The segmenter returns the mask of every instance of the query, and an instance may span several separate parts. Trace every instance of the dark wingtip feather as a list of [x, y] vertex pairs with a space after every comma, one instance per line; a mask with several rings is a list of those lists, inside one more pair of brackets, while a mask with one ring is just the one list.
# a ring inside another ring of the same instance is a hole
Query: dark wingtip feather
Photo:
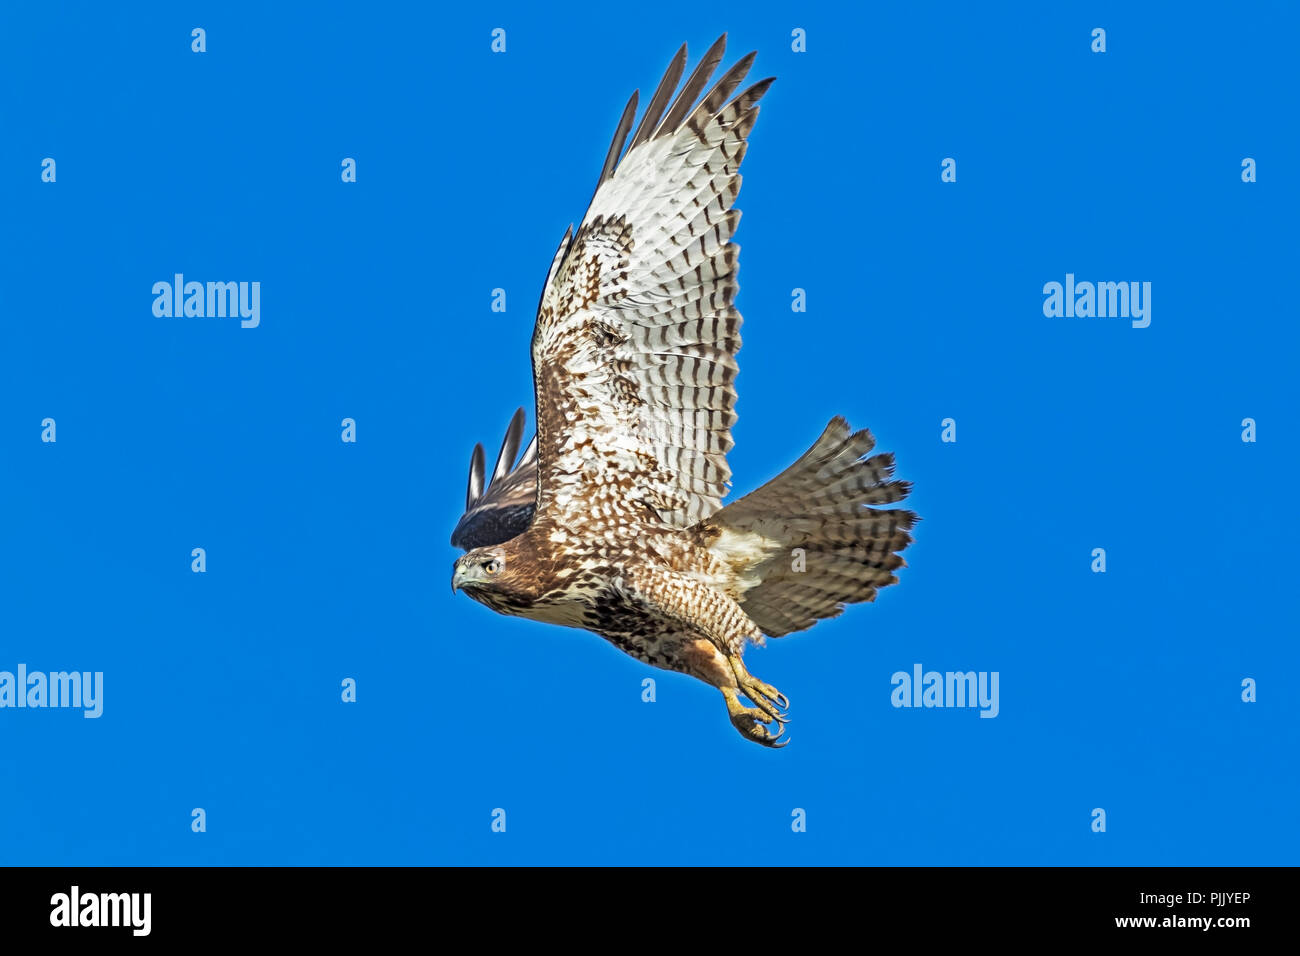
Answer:
[[663, 120], [656, 129], [652, 137], [671, 133], [677, 130], [692, 108], [725, 54], [726, 35], [724, 32], [706, 52], [687, 81]]
[[752, 51], [734, 64], [719, 80], [704, 98], [694, 115], [715, 115], [722, 107], [728, 98], [748, 73], [756, 57], [756, 51]]
[[612, 176], [621, 155], [634, 119], [638, 103], [639, 91], [634, 91], [625, 107], [607, 154], [601, 174], [598, 180], [597, 188]]
[[776, 76], [770, 76], [756, 82], [749, 87], [736, 97], [737, 102], [744, 101], [743, 108], [747, 110], [754, 107], [776, 80]]
[[537, 437], [535, 433], [520, 460], [521, 467], [536, 459], [537, 455]]
[[503, 478], [512, 470], [522, 437], [525, 423], [525, 410], [521, 407], [516, 410], [508, 426], [494, 469], [490, 484]]
[[[634, 92], [625, 106], [597, 182], [596, 191], [614, 175], [623, 157], [641, 144], [658, 136], [674, 134], [685, 123], [695, 122], [716, 114], [727, 104], [727, 100], [747, 75], [756, 57], [756, 51], [746, 54], [726, 72], [701, 99], [700, 95], [725, 55], [728, 34], [724, 31], [708, 49], [677, 96], [673, 97], [688, 61], [688, 48], [685, 42], [676, 52], [648, 104], [634, 133], [628, 134], [638, 106], [638, 93]], [[738, 95], [735, 101], [742, 101], [742, 110], [750, 110], [776, 78], [770, 77], [756, 83]]]
[[470, 509], [481, 496], [484, 489], [485, 455], [482, 443], [476, 443], [471, 458], [466, 498], [466, 510]]
[[675, 55], [656, 90], [628, 147], [629, 152], [642, 142], [648, 139], [657, 126], [682, 75], [687, 59], [687, 46], [684, 42]]

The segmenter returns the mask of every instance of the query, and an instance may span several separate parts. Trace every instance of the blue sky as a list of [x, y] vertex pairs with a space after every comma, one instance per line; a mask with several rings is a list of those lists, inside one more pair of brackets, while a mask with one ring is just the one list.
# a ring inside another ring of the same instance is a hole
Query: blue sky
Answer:
[[[1232, 8], [1074, 4], [971, 10], [943, 4], [816, 8], [671, 2], [643, 8], [486, 4], [467, 9], [237, 4], [8, 6], [0, 16], [0, 304], [0, 489], [7, 504], [0, 547], [0, 669], [103, 671], [104, 713], [0, 708], [0, 862], [26, 864], [529, 863], [1250, 864], [1297, 862], [1297, 628], [1293, 601], [1296, 313], [1294, 7], [1278, 2]], [[774, 75], [744, 165], [740, 311], [746, 316], [732, 467], [741, 494], [785, 468], [838, 412], [895, 453], [922, 520], [899, 586], [829, 622], [748, 653], [749, 668], [792, 698], [791, 746], [775, 754], [742, 741], [710, 687], [638, 664], [592, 635], [496, 616], [447, 588], [470, 447], [494, 446], [516, 405], [532, 406], [528, 346], [537, 296], [557, 240], [584, 210], [619, 113], [633, 87], [648, 95], [681, 41], [697, 56], [726, 29], [728, 61], [756, 48], [755, 77]], [[261, 282], [261, 323], [154, 316], [151, 286], [173, 277]], [[1044, 316], [1042, 286], [1070, 273], [1082, 280], [1151, 282], [1152, 323]], [[924, 669], [999, 672], [1000, 713], [891, 707], [892, 673]], [[357, 160], [357, 183], [340, 182], [342, 158]], [[939, 181], [944, 157], [957, 160], [957, 182]], [[207, 52], [190, 51], [192, 28], [206, 29]], [[1107, 30], [1106, 53], [1089, 50], [1094, 27]], [[357, 443], [340, 441], [342, 419], [357, 421]], [[494, 27], [506, 29], [506, 53], [489, 51]], [[792, 289], [806, 289], [807, 313], [791, 312]], [[507, 290], [507, 312], [491, 312], [492, 289]], [[1257, 161], [1258, 182], [1242, 183], [1243, 158]], [[191, 572], [193, 548], [206, 549], [207, 572]], [[657, 679], [656, 702], [642, 702], [642, 678]], [[207, 832], [191, 832], [192, 809], [206, 810]], [[1106, 573], [1091, 572], [1093, 548], [1106, 549]], [[792, 29], [806, 30], [807, 52], [791, 51]]]

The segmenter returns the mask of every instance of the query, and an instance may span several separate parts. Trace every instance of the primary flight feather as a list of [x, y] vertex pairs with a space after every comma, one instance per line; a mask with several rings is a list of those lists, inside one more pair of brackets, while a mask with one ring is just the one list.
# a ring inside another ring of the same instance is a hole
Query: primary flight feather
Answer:
[[538, 435], [515, 463], [523, 428], [522, 410], [512, 422], [489, 480], [481, 445], [472, 459], [466, 510], [452, 537], [467, 552], [455, 563], [452, 586], [498, 612], [591, 630], [641, 661], [698, 677], [722, 692], [732, 724], [750, 741], [782, 746], [789, 702], [777, 689], [750, 675], [741, 658], [747, 644], [802, 630], [895, 582], [916, 516], [911, 511], [871, 507], [901, 501], [911, 486], [893, 479], [893, 455], [871, 453], [875, 440], [837, 416], [802, 458], [761, 488], [722, 508], [727, 489], [741, 318], [735, 307], [738, 246], [730, 242], [738, 221], [739, 168], [770, 77], [736, 93], [754, 61], [752, 52], [708, 86], [725, 50], [725, 35], [715, 42], [674, 98], [688, 56], [682, 45], [633, 132], [638, 96], [630, 98], [611, 143], [592, 201], [576, 233], [567, 230], [548, 272], [532, 342]]

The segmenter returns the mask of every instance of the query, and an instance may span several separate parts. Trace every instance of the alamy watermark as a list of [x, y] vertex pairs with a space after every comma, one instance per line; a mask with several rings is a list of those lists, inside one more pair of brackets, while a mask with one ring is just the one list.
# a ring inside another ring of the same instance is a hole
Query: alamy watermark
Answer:
[[72, 885], [68, 893], [56, 893], [51, 898], [50, 924], [55, 927], [130, 927], [134, 936], [148, 936], [151, 931], [151, 893], [83, 893], [78, 885]]
[[890, 679], [895, 688], [891, 694], [891, 705], [896, 708], [924, 707], [929, 708], [979, 708], [981, 718], [995, 718], [999, 712], [999, 672], [951, 672], [923, 671], [922, 664], [916, 663], [910, 673], [903, 671], [895, 672]]
[[260, 322], [260, 281], [220, 282], [185, 281], [183, 274], [175, 274], [172, 282], [164, 280], [153, 283], [152, 291], [154, 296], [153, 313], [156, 317], [193, 317], [240, 318], [242, 328], [256, 328]]
[[1052, 280], [1043, 285], [1043, 315], [1049, 317], [1061, 317], [1132, 318], [1132, 328], [1146, 328], [1151, 324], [1151, 281], [1114, 282], [1106, 281], [1076, 281], [1074, 273], [1066, 273], [1064, 284]]
[[19, 663], [15, 672], [0, 671], [0, 708], [82, 708], [84, 718], [97, 718], [102, 715], [104, 699], [104, 681], [102, 672], [29, 672], [25, 664]]

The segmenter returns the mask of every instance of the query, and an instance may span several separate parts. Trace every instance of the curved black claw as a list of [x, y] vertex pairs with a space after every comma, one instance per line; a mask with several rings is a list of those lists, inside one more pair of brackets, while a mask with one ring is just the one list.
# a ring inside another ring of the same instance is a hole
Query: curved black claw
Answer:
[[771, 719], [780, 723], [788, 723], [789, 719], [787, 711], [788, 701], [782, 706], [778, 701], [777, 696], [772, 696], [757, 688], [747, 686], [742, 688], [743, 693], [761, 710], [768, 715]]
[[785, 724], [789, 719], [787, 714], [790, 704], [788, 698], [774, 687], [756, 678], [745, 669], [739, 657], [733, 656], [730, 660], [731, 667], [738, 684], [738, 690], [774, 721]]
[[[770, 748], [779, 749], [789, 743], [789, 738], [781, 739], [790, 720], [783, 714], [774, 714], [770, 705], [759, 708], [746, 707], [740, 703], [738, 690], [734, 688], [724, 688], [723, 693], [726, 700], [730, 719], [733, 725], [746, 739]], [[756, 690], [753, 695], [746, 691], [746, 696], [761, 704]], [[774, 723], [778, 726], [774, 734], [767, 726]]]

